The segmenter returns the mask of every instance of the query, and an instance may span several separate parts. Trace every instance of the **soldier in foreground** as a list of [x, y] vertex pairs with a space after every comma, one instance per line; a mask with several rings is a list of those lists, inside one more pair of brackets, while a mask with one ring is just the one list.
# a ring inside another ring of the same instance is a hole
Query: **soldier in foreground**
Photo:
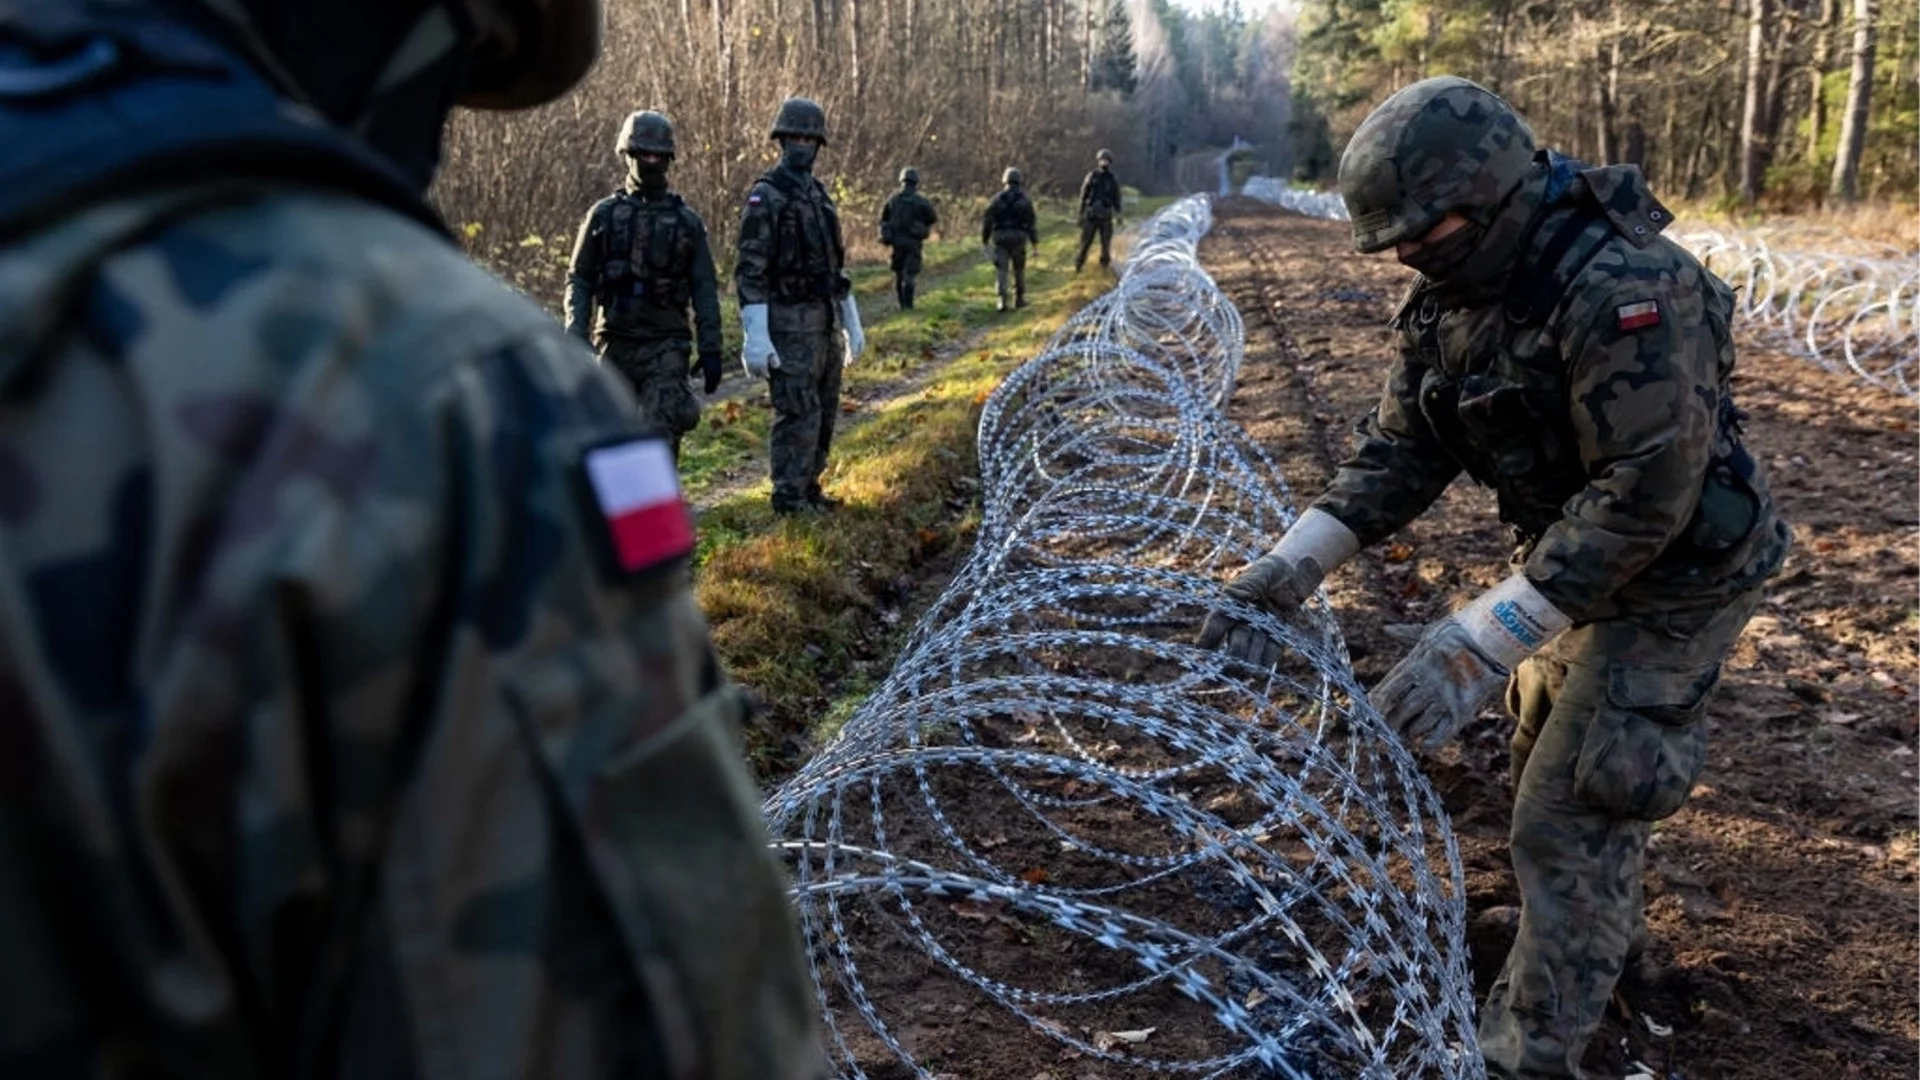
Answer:
[[1026, 305], [1025, 267], [1028, 244], [1038, 245], [1037, 220], [1033, 205], [1024, 191], [1022, 175], [1018, 169], [1010, 167], [1003, 172], [1003, 189], [988, 205], [982, 217], [982, 240], [995, 267], [998, 310], [1003, 312]]
[[[1515, 716], [1511, 853], [1523, 904], [1518, 936], [1479, 1019], [1479, 1043], [1494, 1077], [1572, 1077], [1630, 955], [1645, 939], [1641, 868], [1650, 825], [1680, 809], [1705, 763], [1705, 711], [1725, 660], [1790, 545], [1757, 460], [1745, 449], [1730, 386], [1732, 292], [1681, 248], [1659, 236], [1671, 219], [1633, 166], [1591, 167], [1535, 148], [1528, 125], [1494, 94], [1461, 78], [1417, 82], [1389, 98], [1353, 134], [1338, 173], [1358, 252], [1392, 250], [1419, 275], [1394, 319], [1400, 347], [1380, 403], [1360, 425], [1355, 449], [1326, 491], [1270, 552], [1226, 586], [1231, 601], [1283, 615], [1297, 608], [1338, 564], [1416, 518], [1462, 470], [1498, 494], [1500, 514], [1520, 539], [1510, 578], [1432, 627], [1370, 695], [1384, 719], [1410, 742], [1438, 748], [1500, 693]], [[1198, 642], [1264, 666], [1279, 647], [1224, 610], [1208, 617]]]
[[721, 674], [683, 570], [693, 540], [664, 443], [640, 431], [628, 392], [546, 313], [467, 262], [423, 201], [451, 103], [518, 109], [560, 96], [598, 52], [597, 3], [73, 0], [8, 7], [0, 134], [0, 495], [0, 1077], [41, 1078], [820, 1076], [813, 997], [739, 743], [742, 698]]
[[939, 218], [931, 202], [918, 192], [919, 175], [916, 168], [906, 167], [900, 173], [901, 190], [889, 198], [882, 211], [879, 226], [881, 242], [891, 248], [890, 267], [894, 277], [896, 299], [902, 311], [913, 309], [916, 278], [922, 267], [922, 248]]
[[[642, 423], [669, 440], [676, 463], [683, 435], [697, 426], [700, 409], [686, 382], [692, 371], [701, 372], [708, 396], [718, 389], [723, 371], [717, 282], [704, 221], [668, 185], [668, 170], [677, 153], [670, 119], [655, 110], [630, 114], [621, 129], [615, 150], [627, 161], [625, 188], [597, 202], [582, 223], [571, 260], [566, 299], [567, 332], [596, 345], [602, 362], [624, 375], [638, 401]], [[699, 359], [693, 365], [694, 335], [687, 316], [690, 304], [698, 327]]]
[[[769, 134], [780, 146], [780, 162], [758, 179], [749, 192], [740, 222], [735, 278], [744, 334], [743, 365], [752, 377], [767, 379], [776, 416], [770, 435], [773, 510], [780, 515], [836, 509], [840, 501], [824, 493], [821, 484], [838, 414], [843, 370], [864, 351], [864, 335], [845, 265], [843, 236], [835, 205], [813, 171], [816, 155], [829, 141], [826, 113], [815, 101], [797, 97], [781, 103]], [[836, 320], [845, 333], [844, 341], [835, 332]]]
[[1081, 232], [1079, 246], [1075, 261], [1075, 274], [1082, 270], [1096, 234], [1100, 243], [1099, 265], [1103, 268], [1110, 268], [1110, 248], [1115, 221], [1122, 211], [1122, 194], [1118, 179], [1111, 173], [1112, 152], [1102, 148], [1096, 155], [1096, 168], [1085, 176], [1080, 192], [1079, 221]]

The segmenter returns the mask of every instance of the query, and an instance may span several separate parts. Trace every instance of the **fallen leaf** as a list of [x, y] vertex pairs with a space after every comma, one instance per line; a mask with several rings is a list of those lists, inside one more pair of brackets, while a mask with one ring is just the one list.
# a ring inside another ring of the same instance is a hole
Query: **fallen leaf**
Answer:
[[1391, 543], [1385, 548], [1384, 553], [1385, 560], [1392, 563], [1402, 563], [1408, 561], [1414, 555], [1414, 550], [1411, 546], [1400, 543]]
[[1253, 1008], [1269, 1000], [1269, 996], [1258, 988], [1251, 990], [1243, 1002], [1243, 1005], [1248, 1008]]
[[1018, 876], [1029, 885], [1039, 885], [1048, 880], [1049, 874], [1045, 868], [1034, 867], [1024, 871]]
[[1143, 1028], [1145, 1029], [1108, 1032], [1096, 1032], [1093, 1041], [1096, 1048], [1105, 1051], [1122, 1044], [1137, 1045], [1145, 1042], [1158, 1028]]
[[859, 406], [858, 402], [849, 400], [842, 403], [841, 408], [842, 414], [850, 414], [856, 412]]

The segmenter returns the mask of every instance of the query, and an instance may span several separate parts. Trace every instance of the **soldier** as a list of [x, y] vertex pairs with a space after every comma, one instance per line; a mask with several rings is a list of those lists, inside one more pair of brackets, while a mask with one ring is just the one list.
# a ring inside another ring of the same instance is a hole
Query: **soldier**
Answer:
[[[1592, 167], [1535, 148], [1528, 125], [1499, 97], [1462, 78], [1425, 79], [1391, 96], [1352, 136], [1338, 173], [1358, 252], [1392, 250], [1419, 274], [1394, 319], [1400, 349], [1379, 404], [1359, 426], [1355, 449], [1329, 487], [1269, 554], [1251, 564], [1225, 590], [1239, 605], [1284, 614], [1297, 607], [1339, 563], [1414, 519], [1462, 470], [1492, 489], [1519, 542], [1513, 576], [1431, 628], [1371, 693], [1383, 719], [1411, 742], [1440, 746], [1501, 691], [1519, 723], [1511, 739], [1514, 798], [1510, 851], [1523, 903], [1518, 935], [1481, 1016], [1478, 1035], [1490, 1072], [1499, 1077], [1579, 1077], [1581, 1055], [1644, 927], [1640, 870], [1651, 823], [1680, 808], [1705, 762], [1704, 710], [1729, 652], [1790, 544], [1758, 462], [1744, 447], [1729, 382], [1734, 363], [1731, 290], [1661, 233], [1671, 219], [1634, 166]], [[1214, 612], [1198, 639], [1260, 665], [1272, 662], [1278, 646], [1229, 613]]]
[[521, 109], [560, 96], [599, 51], [598, 3], [405, 0], [68, 0], [10, 5], [1, 20], [0, 195], [0, 957], [0, 1077], [689, 1076], [821, 1076], [811, 987], [740, 747], [741, 694], [722, 676], [682, 569], [693, 539], [665, 445], [638, 428], [628, 391], [543, 311], [466, 261], [423, 199], [452, 104]]
[[[1036, 213], [1023, 188], [1023, 179], [1019, 169], [1010, 167], [1003, 172], [1004, 189], [990, 202], [982, 216], [982, 241], [995, 266], [998, 310], [1002, 312], [1027, 305], [1025, 278], [1027, 244], [1038, 245]], [[1012, 276], [1012, 292], [1009, 291], [1009, 268]]]
[[902, 311], [913, 308], [915, 280], [922, 267], [922, 247], [938, 220], [937, 212], [930, 201], [918, 193], [919, 176], [916, 168], [906, 167], [900, 173], [901, 190], [889, 198], [882, 211], [879, 226], [881, 242], [892, 249], [890, 265], [895, 278], [896, 299]]
[[[625, 188], [597, 202], [583, 221], [572, 256], [566, 300], [567, 332], [597, 345], [601, 361], [624, 375], [639, 402], [641, 421], [669, 440], [676, 463], [683, 435], [697, 426], [700, 410], [686, 382], [693, 370], [701, 371], [708, 396], [716, 392], [722, 377], [720, 317], [716, 278], [705, 226], [699, 215], [669, 188], [667, 172], [676, 154], [672, 124], [657, 110], [630, 114], [620, 131], [615, 151], [627, 160]], [[699, 328], [699, 360], [690, 367], [694, 337], [688, 319], [689, 302]]]
[[[743, 363], [750, 376], [767, 379], [776, 417], [770, 436], [773, 511], [780, 515], [837, 509], [840, 501], [824, 493], [820, 484], [835, 428], [843, 370], [863, 352], [864, 336], [848, 277], [841, 228], [834, 204], [812, 170], [818, 151], [829, 143], [824, 108], [808, 98], [794, 97], [780, 104], [769, 134], [781, 147], [780, 162], [757, 179], [747, 198], [740, 224], [735, 277], [744, 334]], [[836, 315], [846, 334], [842, 343], [834, 332]]]
[[1110, 268], [1110, 247], [1114, 225], [1122, 210], [1122, 195], [1120, 185], [1110, 170], [1113, 154], [1108, 149], [1100, 149], [1096, 156], [1096, 169], [1087, 174], [1081, 186], [1079, 216], [1081, 235], [1075, 266], [1076, 275], [1082, 269], [1094, 238], [1097, 234], [1100, 242], [1099, 266]]

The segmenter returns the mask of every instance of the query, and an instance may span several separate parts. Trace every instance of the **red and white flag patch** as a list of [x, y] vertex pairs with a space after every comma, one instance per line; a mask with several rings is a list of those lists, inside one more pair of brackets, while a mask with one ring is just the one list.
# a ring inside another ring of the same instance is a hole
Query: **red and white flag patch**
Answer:
[[593, 499], [606, 523], [616, 564], [623, 572], [636, 573], [689, 554], [695, 546], [692, 521], [680, 493], [673, 457], [665, 441], [649, 438], [588, 449], [582, 461]]
[[1630, 331], [1660, 324], [1661, 318], [1659, 306], [1657, 300], [1649, 300], [1620, 306], [1616, 310], [1618, 329], [1622, 331]]

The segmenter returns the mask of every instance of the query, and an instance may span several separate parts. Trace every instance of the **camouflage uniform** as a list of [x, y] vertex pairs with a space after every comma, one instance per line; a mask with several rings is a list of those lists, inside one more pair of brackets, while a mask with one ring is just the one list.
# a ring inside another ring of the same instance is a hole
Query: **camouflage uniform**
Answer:
[[939, 218], [931, 202], [918, 193], [918, 173], [909, 168], [902, 173], [903, 188], [889, 199], [882, 209], [879, 228], [881, 241], [891, 248], [890, 268], [894, 276], [896, 299], [902, 309], [912, 309], [914, 300], [916, 279], [922, 267], [922, 248]]
[[1079, 218], [1081, 229], [1079, 246], [1075, 261], [1075, 272], [1082, 270], [1095, 236], [1100, 240], [1099, 266], [1110, 267], [1110, 248], [1115, 218], [1122, 208], [1122, 192], [1118, 181], [1109, 168], [1108, 160], [1104, 154], [1098, 167], [1086, 175], [1080, 190]]
[[1027, 244], [1038, 245], [1036, 212], [1021, 185], [1022, 181], [1018, 170], [1008, 169], [1003, 180], [1007, 185], [988, 205], [982, 217], [982, 242], [991, 246], [996, 274], [996, 287], [999, 310], [1026, 305], [1025, 275]]
[[[1494, 1076], [1579, 1076], [1578, 1062], [1620, 974], [1641, 912], [1640, 873], [1650, 823], [1679, 809], [1704, 763], [1704, 711], [1725, 659], [1790, 543], [1758, 464], [1740, 443], [1740, 415], [1730, 399], [1732, 293], [1684, 250], [1658, 235], [1670, 219], [1631, 166], [1590, 168], [1530, 147], [1530, 136], [1482, 143], [1485, 154], [1525, 154], [1524, 179], [1510, 192], [1490, 192], [1474, 272], [1448, 284], [1418, 279], [1394, 320], [1401, 344], [1379, 404], [1359, 426], [1355, 449], [1317, 504], [1370, 544], [1413, 520], [1462, 470], [1497, 493], [1501, 515], [1519, 539], [1513, 564], [1575, 626], [1518, 667], [1507, 697], [1515, 716], [1512, 857], [1522, 897], [1521, 931], [1481, 1017], [1480, 1042]], [[1392, 110], [1410, 90], [1389, 101], [1356, 135], [1347, 157], [1395, 162], [1409, 173], [1431, 177], [1444, 170], [1395, 140], [1413, 128]], [[1420, 236], [1441, 218], [1355, 212], [1356, 245], [1371, 250]], [[1416, 105], [1465, 117], [1498, 99], [1458, 79]], [[1364, 177], [1342, 169], [1350, 208], [1367, 206]], [[1498, 171], [1477, 160], [1465, 172], [1476, 179]]]
[[[275, 179], [265, 159], [224, 156], [225, 175], [133, 192], [125, 182], [10, 233], [0, 256], [0, 956], [0, 1076], [30, 1077], [818, 1076], [811, 991], [740, 747], [741, 698], [719, 669], [678, 563], [622, 574], [598, 557], [608, 524], [575, 483], [584, 447], [636, 437], [628, 394], [543, 312], [464, 260], [447, 237], [363, 197]], [[212, 47], [169, 25], [156, 46], [195, 45], [193, 79], [204, 82]], [[36, 153], [6, 126], [9, 161]], [[111, 94], [116, 78], [95, 75], [85, 96]]]
[[775, 509], [791, 509], [823, 501], [820, 479], [825, 469], [838, 415], [845, 353], [836, 333], [836, 301], [847, 294], [852, 284], [844, 272], [845, 254], [837, 211], [823, 184], [809, 172], [799, 171], [782, 164], [766, 172], [751, 188], [740, 222], [735, 279], [740, 304], [768, 304], [769, 330], [780, 364], [768, 374], [776, 417], [769, 439]]
[[[708, 369], [710, 386], [719, 380], [721, 337], [717, 282], [705, 225], [697, 213], [663, 183], [647, 184], [637, 170], [631, 171], [624, 189], [597, 202], [582, 223], [571, 261], [566, 302], [568, 331], [597, 345], [602, 361], [621, 372], [635, 392], [643, 424], [669, 439], [677, 460], [682, 437], [697, 426], [700, 409], [686, 381], [692, 366]], [[690, 365], [695, 337], [687, 316], [690, 303], [698, 329], [701, 363]]]

